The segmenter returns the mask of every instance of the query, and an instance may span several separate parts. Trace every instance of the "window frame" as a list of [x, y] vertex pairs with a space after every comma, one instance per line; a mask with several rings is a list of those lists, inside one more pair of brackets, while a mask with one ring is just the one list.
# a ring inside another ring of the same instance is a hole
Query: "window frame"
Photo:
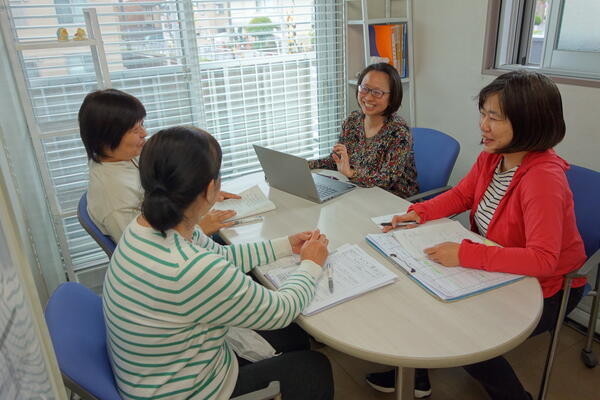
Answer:
[[[536, 67], [518, 64], [509, 64], [499, 67], [496, 65], [498, 58], [498, 51], [501, 29], [506, 28], [501, 26], [502, 0], [489, 0], [488, 3], [482, 62], [482, 74], [497, 76], [512, 70], [525, 69], [529, 69], [541, 72], [548, 76], [556, 83], [590, 87], [600, 87], [600, 77], [573, 76], [573, 72], [550, 66], [547, 60], [542, 59], [543, 63], [541, 67]], [[544, 48], [544, 52], [553, 51], [553, 46], [557, 38], [557, 23], [563, 4], [561, 3], [560, 7], [554, 7], [549, 18], [549, 27]], [[516, 57], [520, 50], [522, 55], [523, 47], [515, 50], [514, 46], [508, 45], [508, 51], [512, 52], [512, 56]], [[519, 21], [518, 32], [513, 33], [511, 42], [514, 44], [514, 36], [517, 35], [522, 38], [523, 27]], [[524, 0], [516, 0], [522, 5]]]

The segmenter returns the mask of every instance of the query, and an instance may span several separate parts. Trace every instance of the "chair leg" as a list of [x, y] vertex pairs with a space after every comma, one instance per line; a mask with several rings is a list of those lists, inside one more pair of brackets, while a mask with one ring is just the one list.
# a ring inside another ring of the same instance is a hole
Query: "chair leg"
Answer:
[[595, 290], [589, 294], [594, 296], [590, 313], [586, 344], [584, 349], [582, 349], [581, 356], [583, 363], [589, 368], [594, 368], [598, 363], [597, 357], [595, 355], [592, 350], [592, 346], [598, 315], [600, 299], [600, 289], [599, 285], [600, 281], [600, 268], [596, 273], [596, 279], [594, 289]]
[[572, 278], [565, 277], [563, 292], [563, 295], [560, 307], [559, 312], [553, 332], [551, 334], [551, 338], [550, 347], [548, 352], [540, 389], [538, 396], [538, 400], [545, 400], [547, 396], [547, 391], [556, 351], [558, 343], [560, 329], [565, 317], [567, 305], [570, 294]]

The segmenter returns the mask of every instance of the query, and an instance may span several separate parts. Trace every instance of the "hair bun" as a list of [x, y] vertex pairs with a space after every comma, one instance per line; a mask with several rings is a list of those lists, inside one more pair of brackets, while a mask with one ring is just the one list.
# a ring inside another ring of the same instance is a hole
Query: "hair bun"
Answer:
[[161, 184], [160, 183], [156, 183], [153, 188], [149, 191], [150, 196], [163, 197], [168, 197], [169, 193], [167, 189]]

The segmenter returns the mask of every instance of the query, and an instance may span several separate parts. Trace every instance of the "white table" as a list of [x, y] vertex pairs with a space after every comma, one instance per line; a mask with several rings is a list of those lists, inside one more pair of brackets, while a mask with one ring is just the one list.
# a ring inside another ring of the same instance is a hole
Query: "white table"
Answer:
[[524, 341], [534, 329], [541, 315], [543, 300], [541, 289], [536, 279], [528, 278], [498, 289], [452, 303], [444, 303], [433, 297], [367, 244], [364, 238], [366, 234], [379, 232], [370, 217], [394, 213], [407, 208], [407, 202], [379, 188], [360, 188], [322, 204], [317, 204], [269, 187], [265, 182], [263, 173], [243, 177], [223, 185], [224, 190], [236, 192], [257, 184], [277, 206], [276, 210], [264, 214], [264, 222], [222, 230], [222, 237], [233, 243], [270, 239], [297, 232], [318, 228], [329, 237], [331, 250], [345, 243], [355, 243], [399, 276], [395, 283], [366, 294], [309, 317], [300, 316], [297, 321], [304, 329], [320, 341], [340, 351], [365, 360], [398, 367], [397, 399], [412, 399], [414, 387], [414, 368], [439, 368], [460, 366], [485, 360], [506, 353]]

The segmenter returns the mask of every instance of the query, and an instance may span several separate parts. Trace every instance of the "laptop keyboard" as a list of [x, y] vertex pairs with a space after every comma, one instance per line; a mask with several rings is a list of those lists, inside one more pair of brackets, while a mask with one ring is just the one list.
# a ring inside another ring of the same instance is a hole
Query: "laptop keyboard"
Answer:
[[324, 185], [316, 184], [316, 188], [320, 198], [324, 198], [334, 194], [339, 192], [329, 187]]

